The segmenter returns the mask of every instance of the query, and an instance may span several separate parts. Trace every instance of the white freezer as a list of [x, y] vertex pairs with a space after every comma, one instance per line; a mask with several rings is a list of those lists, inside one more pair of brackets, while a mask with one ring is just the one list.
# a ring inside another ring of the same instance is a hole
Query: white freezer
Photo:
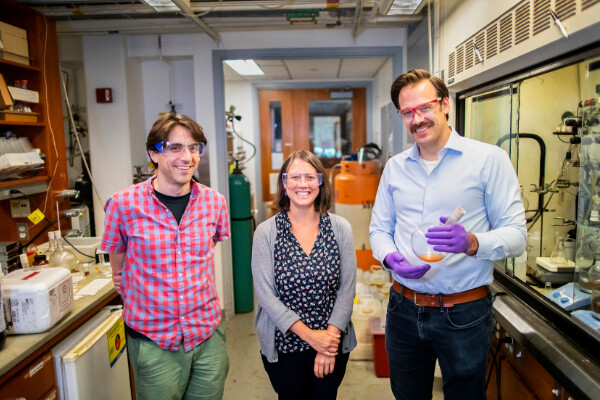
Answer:
[[110, 400], [117, 399], [130, 400], [131, 396], [128, 363], [123, 322], [121, 317], [122, 309], [113, 307], [108, 307], [102, 310], [52, 349], [55, 365], [57, 385], [60, 398], [64, 400]]

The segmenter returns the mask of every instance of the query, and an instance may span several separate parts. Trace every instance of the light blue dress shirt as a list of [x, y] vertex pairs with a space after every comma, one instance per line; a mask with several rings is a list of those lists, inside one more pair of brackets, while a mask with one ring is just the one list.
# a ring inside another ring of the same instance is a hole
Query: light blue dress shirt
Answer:
[[462, 137], [453, 128], [451, 136], [442, 150], [438, 154], [439, 162], [428, 175], [416, 144], [411, 148], [391, 158], [384, 169], [378, 189], [370, 226], [370, 242], [374, 257], [382, 262], [389, 253], [400, 251], [412, 265], [425, 264], [413, 252], [411, 246], [411, 236], [416, 227], [428, 221], [439, 222], [439, 216], [449, 216], [458, 205], [467, 211], [460, 223], [477, 237], [479, 248], [475, 256], [447, 253], [443, 260], [431, 264], [431, 269], [420, 279], [405, 279], [393, 272], [393, 278], [403, 285], [419, 292], [451, 294], [490, 284], [493, 279], [493, 261], [519, 255], [524, 252], [527, 234], [524, 208], [521, 200], [518, 180], [507, 153], [499, 147]]

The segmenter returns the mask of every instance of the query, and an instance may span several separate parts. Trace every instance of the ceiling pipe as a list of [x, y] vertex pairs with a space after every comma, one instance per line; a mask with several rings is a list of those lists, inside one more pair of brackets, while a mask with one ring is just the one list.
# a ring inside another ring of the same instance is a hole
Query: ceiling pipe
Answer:
[[203, 30], [207, 34], [218, 44], [221, 40], [220, 35], [203, 21], [202, 19], [195, 15], [190, 5], [189, 0], [171, 0], [181, 11], [183, 15], [191, 20]]
[[362, 32], [358, 32], [362, 14], [363, 10], [363, 0], [357, 0], [356, 4], [354, 17], [352, 31], [352, 38], [353, 36], [355, 42], [358, 37]]

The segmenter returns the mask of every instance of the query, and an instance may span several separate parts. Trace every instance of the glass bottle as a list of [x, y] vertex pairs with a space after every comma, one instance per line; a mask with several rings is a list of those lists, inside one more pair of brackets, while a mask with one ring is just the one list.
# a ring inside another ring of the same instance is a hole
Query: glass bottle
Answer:
[[595, 318], [600, 319], [600, 252], [596, 252], [596, 263], [592, 266], [588, 272], [588, 281], [590, 286], [591, 292], [591, 306], [592, 314]]
[[62, 237], [61, 232], [58, 230], [54, 232], [56, 246], [56, 250], [52, 254], [50, 258], [50, 266], [55, 267], [63, 267], [68, 269], [72, 272], [78, 272], [78, 261], [74, 254], [70, 251], [65, 249], [62, 243]]
[[588, 293], [592, 293], [595, 286], [597, 291], [599, 288], [598, 287], [600, 284], [600, 246], [598, 246], [596, 251], [595, 258], [595, 264], [591, 266], [587, 272], [580, 275], [580, 281], [579, 281], [582, 291]]
[[56, 248], [55, 238], [54, 231], [49, 231], [48, 233], [48, 237], [49, 241], [48, 244], [48, 248], [44, 254], [45, 255], [47, 260], [50, 260], [52, 254], [55, 252]]

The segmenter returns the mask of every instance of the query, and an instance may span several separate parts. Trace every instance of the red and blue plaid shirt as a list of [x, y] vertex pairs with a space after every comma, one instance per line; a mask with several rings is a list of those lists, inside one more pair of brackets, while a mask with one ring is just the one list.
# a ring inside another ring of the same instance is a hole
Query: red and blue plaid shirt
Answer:
[[222, 241], [229, 237], [229, 219], [224, 197], [219, 193], [203, 185], [193, 182], [189, 201], [179, 225], [170, 210], [156, 198], [152, 184], [154, 177], [113, 195], [105, 205], [105, 229], [102, 240], [101, 249], [110, 253], [126, 253], [123, 267], [121, 292], [124, 304], [123, 317], [127, 325], [151, 339], [163, 348], [176, 351], [182, 341], [187, 352], [211, 336], [221, 321], [221, 311], [214, 279], [214, 241]]

